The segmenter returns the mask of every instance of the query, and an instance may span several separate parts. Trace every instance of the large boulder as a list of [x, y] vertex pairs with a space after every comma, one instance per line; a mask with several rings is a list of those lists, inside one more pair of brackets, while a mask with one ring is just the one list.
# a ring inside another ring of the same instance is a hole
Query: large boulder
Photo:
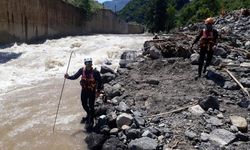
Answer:
[[138, 51], [126, 51], [124, 52], [123, 52], [120, 58], [121, 59], [129, 61], [134, 61], [138, 55], [137, 52]]
[[128, 149], [131, 150], [156, 150], [158, 145], [156, 140], [154, 139], [148, 138], [150, 137], [141, 137], [143, 138], [136, 139], [131, 141], [128, 145]]
[[142, 54], [147, 55], [148, 53], [150, 57], [156, 59], [161, 57], [162, 56], [166, 58], [177, 57], [190, 58], [190, 57], [193, 52], [193, 51], [189, 49], [189, 45], [188, 42], [182, 42], [180, 41], [185, 41], [184, 39], [188, 38], [185, 36], [172, 36], [171, 38], [161, 39], [163, 40], [158, 40], [146, 41], [144, 44], [144, 53]]
[[94, 150], [99, 150], [103, 147], [102, 146], [106, 139], [105, 135], [93, 133], [89, 134], [85, 139], [86, 144], [87, 143], [89, 149]]
[[110, 99], [111, 99], [117, 96], [121, 96], [122, 95], [122, 91], [121, 86], [120, 84], [116, 84], [112, 86], [108, 84], [105, 84], [104, 87], [104, 91], [106, 94], [109, 100]]
[[130, 109], [126, 104], [125, 102], [120, 102], [116, 109], [117, 110], [120, 112], [128, 112]]
[[127, 137], [127, 139], [132, 139], [133, 140], [140, 137], [140, 129], [129, 129], [125, 131], [125, 133]]
[[120, 141], [117, 137], [113, 137], [107, 140], [106, 141], [103, 145], [102, 150], [126, 150], [127, 148], [125, 144]]
[[210, 133], [209, 140], [210, 138], [210, 140], [215, 142], [219, 144], [221, 146], [225, 146], [229, 144], [234, 141], [235, 137], [236, 138], [235, 134], [231, 133], [231, 132], [224, 129], [216, 129], [214, 130]]
[[217, 47], [214, 53], [216, 56], [221, 56], [222, 58], [226, 58], [227, 56], [227, 51], [222, 47]]
[[105, 85], [105, 83], [109, 83], [111, 81], [115, 79], [116, 75], [108, 72], [109, 73], [102, 74], [101, 78], [102, 76], [102, 81]]
[[106, 66], [101, 66], [101, 68], [100, 73], [103, 74], [108, 73], [115, 74], [114, 70]]
[[205, 100], [203, 100], [199, 102], [199, 106], [200, 105], [202, 109], [206, 110], [206, 111], [210, 108], [219, 110], [220, 104], [219, 106], [219, 102], [217, 98], [212, 96], [210, 96]]
[[117, 117], [116, 122], [118, 128], [121, 129], [123, 125], [128, 125], [129, 127], [130, 123], [131, 125], [133, 121], [133, 117], [129, 114], [123, 113], [121, 114]]
[[119, 61], [120, 68], [126, 68], [128, 64], [135, 62], [136, 58], [138, 55], [136, 51], [127, 51], [123, 52], [120, 58], [120, 63]]
[[152, 46], [149, 51], [149, 57], [153, 59], [159, 59], [162, 55], [161, 56], [161, 51], [154, 46]]
[[199, 105], [194, 105], [196, 106], [189, 107], [188, 111], [192, 113], [194, 115], [200, 116], [201, 115], [206, 112], [200, 107], [202, 106]]
[[179, 43], [175, 40], [177, 39], [170, 39], [170, 40], [158, 45], [158, 47], [159, 47], [163, 48], [161, 49], [163, 57], [169, 58], [172, 57], [177, 57], [190, 58], [191, 54], [192, 54], [192, 50], [189, 49], [189, 46], [185, 45], [181, 44], [183, 43]]
[[230, 116], [231, 123], [235, 126], [241, 131], [243, 132], [247, 132], [248, 128], [248, 124], [246, 119], [242, 117], [238, 116]]
[[210, 80], [211, 80], [220, 86], [223, 87], [225, 83], [226, 79], [221, 73], [209, 70], [208, 70], [207, 74], [207, 78]]
[[215, 117], [212, 116], [208, 119], [206, 119], [206, 122], [212, 124], [210, 125], [219, 126], [223, 125], [222, 120], [219, 119]]

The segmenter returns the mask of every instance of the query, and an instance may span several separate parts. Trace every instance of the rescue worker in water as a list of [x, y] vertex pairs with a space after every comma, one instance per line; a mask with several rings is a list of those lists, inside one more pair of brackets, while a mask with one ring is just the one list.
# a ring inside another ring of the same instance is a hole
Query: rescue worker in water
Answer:
[[71, 76], [70, 76], [67, 74], [64, 76], [66, 79], [75, 80], [81, 76], [82, 74], [82, 77], [80, 81], [80, 83], [82, 87], [81, 95], [81, 99], [82, 105], [87, 114], [86, 118], [83, 118], [81, 122], [82, 123], [86, 121], [84, 120], [88, 121], [86, 122], [91, 128], [94, 124], [94, 117], [95, 109], [94, 111], [95, 98], [99, 96], [101, 91], [103, 88], [103, 86], [100, 74], [96, 69], [93, 69], [92, 64], [92, 58], [86, 58], [85, 60], [84, 58], [85, 69], [84, 67], [79, 69], [78, 72]]
[[202, 70], [205, 58], [206, 56], [206, 63], [204, 67], [203, 73], [206, 73], [206, 70], [207, 68], [210, 64], [211, 63], [214, 51], [215, 49], [216, 51], [216, 47], [218, 36], [218, 31], [213, 28], [214, 20], [213, 18], [207, 18], [205, 21], [205, 28], [199, 32], [199, 34], [194, 41], [191, 48], [192, 50], [193, 45], [199, 41], [200, 39], [200, 45], [199, 43], [200, 49], [200, 54], [198, 71], [198, 75], [196, 78], [197, 80], [200, 76], [201, 77]]

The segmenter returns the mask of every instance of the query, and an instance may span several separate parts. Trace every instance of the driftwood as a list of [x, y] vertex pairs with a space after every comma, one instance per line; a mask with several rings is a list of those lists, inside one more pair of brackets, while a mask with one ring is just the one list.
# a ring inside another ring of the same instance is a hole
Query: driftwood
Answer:
[[232, 51], [240, 51], [246, 53], [250, 53], [248, 51], [244, 49], [231, 46], [227, 45], [224, 46], [228, 48]]
[[242, 91], [246, 93], [249, 98], [250, 96], [249, 92], [244, 88], [244, 87], [233, 75], [228, 69], [224, 68], [224, 69], [230, 76], [240, 87], [242, 90]]
[[194, 105], [191, 105], [183, 107], [170, 111], [166, 112], [153, 115], [147, 117], [151, 118], [156, 116], [160, 116], [168, 114], [175, 113], [182, 111], [189, 108], [189, 107], [196, 106]]

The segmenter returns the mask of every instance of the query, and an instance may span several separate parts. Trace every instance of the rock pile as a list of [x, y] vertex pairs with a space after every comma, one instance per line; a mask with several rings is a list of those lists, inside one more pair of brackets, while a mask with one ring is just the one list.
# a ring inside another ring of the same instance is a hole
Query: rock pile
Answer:
[[[150, 57], [137, 56], [136, 52], [125, 52], [122, 56], [119, 69], [115, 72], [106, 66], [103, 66], [101, 71], [104, 82], [104, 90], [106, 95], [107, 101], [104, 102], [101, 97], [96, 101], [96, 107], [95, 125], [93, 130], [85, 139], [90, 149], [116, 150], [135, 149], [143, 150], [180, 149], [248, 149], [250, 145], [249, 139], [250, 135], [249, 129], [250, 125], [250, 99], [240, 89], [234, 82], [227, 73], [214, 66], [210, 67], [204, 77], [195, 82], [194, 78], [197, 73], [197, 66], [193, 65], [199, 56], [193, 56], [196, 50], [190, 50], [189, 48], [194, 37], [191, 29], [200, 29], [198, 24], [181, 30], [181, 32], [147, 42], [144, 45], [144, 54]], [[246, 31], [245, 28], [249, 29], [249, 16], [240, 14], [240, 10], [227, 15], [223, 18], [218, 18], [216, 26], [220, 32], [228, 27], [233, 30], [224, 32], [222, 35], [227, 38], [221, 38], [215, 58], [219, 60], [219, 64], [227, 67], [249, 92], [250, 72], [249, 60], [246, 56], [248, 50], [246, 46], [250, 30]], [[228, 34], [236, 37], [236, 46], [233, 39], [225, 36]], [[222, 22], [227, 20], [227, 24]]]

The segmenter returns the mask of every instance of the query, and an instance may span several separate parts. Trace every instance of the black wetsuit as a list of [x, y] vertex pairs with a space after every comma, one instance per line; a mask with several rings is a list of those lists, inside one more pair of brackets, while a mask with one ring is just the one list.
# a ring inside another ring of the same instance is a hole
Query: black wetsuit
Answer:
[[[210, 64], [211, 63], [214, 51], [211, 48], [210, 50], [208, 45], [204, 46], [201, 46], [200, 49], [200, 55], [199, 62], [198, 73], [199, 77], [201, 76], [202, 68], [204, 63], [205, 57], [206, 57], [206, 63], [204, 67], [204, 74], [206, 71], [206, 69]], [[218, 33], [214, 28], [213, 30], [213, 42], [216, 43], [218, 38]], [[194, 41], [193, 44], [197, 43], [203, 35], [203, 31], [202, 29], [199, 33], [199, 34]], [[207, 58], [206, 56], [207, 55]]]
[[[81, 99], [82, 105], [87, 114], [87, 116], [89, 116], [93, 117], [94, 115], [94, 110], [95, 96], [96, 92], [95, 90], [93, 91], [86, 90], [82, 88], [81, 95]], [[91, 75], [92, 71], [93, 71], [93, 76], [97, 84], [96, 87], [97, 91], [101, 91], [103, 88], [103, 86], [100, 74], [96, 69], [91, 70], [85, 70], [85, 75], [88, 79]], [[80, 77], [83, 73], [83, 68], [82, 68], [78, 70], [78, 72], [73, 75], [68, 77], [68, 79], [73, 80], [75, 80]]]

